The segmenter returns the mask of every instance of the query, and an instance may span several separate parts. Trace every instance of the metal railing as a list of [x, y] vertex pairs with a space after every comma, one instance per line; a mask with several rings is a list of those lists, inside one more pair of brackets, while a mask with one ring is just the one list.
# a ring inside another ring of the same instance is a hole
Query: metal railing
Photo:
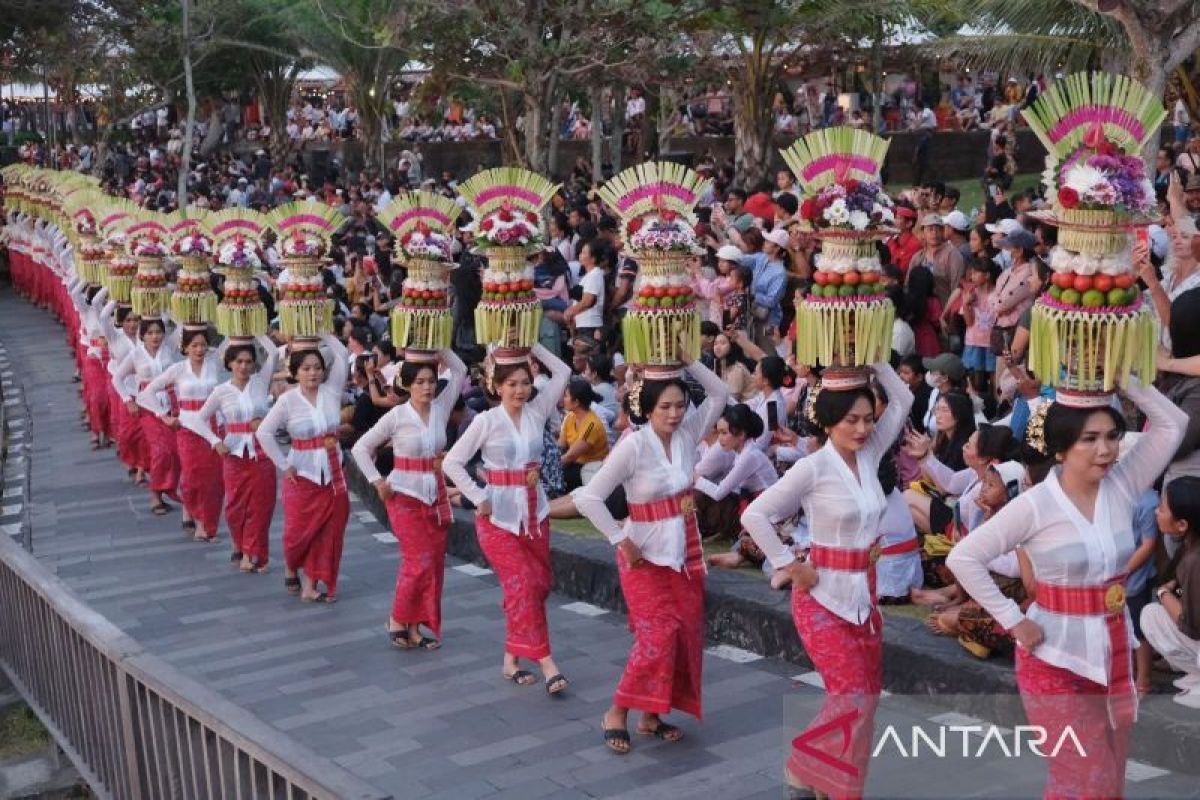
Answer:
[[156, 800], [170, 798], [212, 798], [300, 800], [315, 798], [383, 800], [387, 795], [303, 747], [154, 656], [82, 602], [44, 566], [7, 537], [0, 537], [0, 665], [99, 797]]

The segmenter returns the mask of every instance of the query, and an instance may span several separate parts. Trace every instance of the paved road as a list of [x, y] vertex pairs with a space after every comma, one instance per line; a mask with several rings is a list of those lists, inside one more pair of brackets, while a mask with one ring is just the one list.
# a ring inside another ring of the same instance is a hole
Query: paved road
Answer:
[[[20, 384], [33, 419], [26, 435], [16, 430], [31, 469], [30, 509], [8, 502], [0, 511], [0, 531], [29, 511], [34, 553], [79, 595], [150, 650], [313, 750], [399, 798], [600, 797], [779, 797], [785, 719], [814, 711], [822, 700], [819, 679], [791, 664], [724, 647], [711, 648], [705, 661], [705, 721], [680, 720], [688, 737], [678, 745], [640, 740], [629, 757], [612, 757], [601, 744], [597, 726], [623, 664], [630, 638], [623, 617], [554, 594], [550, 601], [550, 624], [556, 658], [573, 685], [566, 699], [551, 699], [538, 687], [518, 688], [499, 679], [503, 629], [499, 589], [492, 573], [452, 559], [447, 569], [442, 650], [404, 653], [390, 648], [383, 631], [397, 564], [394, 540], [356, 500], [353, 506], [336, 606], [307, 606], [284, 594], [279, 561], [266, 576], [244, 576], [229, 568], [225, 531], [220, 545], [197, 544], [183, 538], [176, 516], [152, 517], [145, 493], [128, 485], [112, 451], [92, 452], [78, 421], [78, 399], [59, 325], [5, 290], [0, 295], [0, 340], [10, 357], [4, 380]], [[945, 766], [944, 777], [931, 778], [933, 764], [892, 759], [873, 766], [869, 794], [892, 797], [1039, 796], [1041, 781], [1038, 765]], [[1131, 795], [1165, 797], [1197, 792], [1196, 782], [1135, 766]], [[885, 705], [879, 723], [910, 727], [940, 713], [936, 708], [897, 699]], [[272, 553], [279, 553], [280, 518], [272, 528]]]

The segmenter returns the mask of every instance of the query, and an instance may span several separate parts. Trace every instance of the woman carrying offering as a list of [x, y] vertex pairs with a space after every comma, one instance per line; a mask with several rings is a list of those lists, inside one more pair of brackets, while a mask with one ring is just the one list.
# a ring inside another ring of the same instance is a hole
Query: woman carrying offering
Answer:
[[[170, 407], [170, 399], [166, 392], [154, 399], [154, 413], [140, 413], [138, 399], [145, 388], [176, 360], [171, 345], [164, 346], [165, 324], [161, 317], [145, 318], [139, 324], [139, 342], [129, 353], [117, 368], [112, 377], [113, 386], [121, 398], [132, 421], [140, 426], [149, 454], [151, 511], [158, 516], [167, 514], [172, 508], [162, 499], [164, 494], [178, 501], [179, 462], [174, 428], [168, 424], [168, 419], [177, 424], [177, 417], [171, 416], [160, 418], [157, 410]], [[194, 532], [194, 522], [188, 510], [185, 506], [182, 511], [183, 529], [189, 533]]]
[[[275, 506], [276, 488], [275, 466], [255, 438], [255, 430], [269, 411], [271, 383], [280, 352], [268, 336], [261, 336], [256, 339], [266, 355], [263, 366], [257, 367], [257, 354], [253, 343], [246, 341], [231, 344], [225, 349], [222, 360], [232, 378], [215, 387], [198, 412], [181, 415], [181, 423], [190, 432], [206, 441], [220, 458], [225, 500], [225, 515], [233, 546], [230, 562], [237, 563], [242, 572], [265, 573], [269, 557], [269, 529]], [[224, 437], [219, 437], [212, 427], [212, 419], [218, 412], [224, 421]]]
[[[535, 679], [531, 672], [521, 668], [519, 658], [538, 661], [548, 693], [557, 694], [569, 685], [551, 656], [545, 602], [550, 590], [549, 503], [539, 477], [544, 427], [570, 379], [570, 368], [542, 345], [534, 345], [530, 352], [520, 348], [497, 348], [490, 357], [487, 391], [500, 399], [499, 405], [477, 416], [444, 458], [443, 473], [476, 507], [476, 529], [481, 547], [500, 580], [507, 628], [502, 675], [518, 685], [530, 685]], [[550, 369], [551, 379], [543, 391], [531, 398], [532, 376], [530, 354]], [[466, 470], [466, 463], [481, 452], [486, 486], [477, 485]]]
[[[222, 378], [222, 370], [214, 354], [209, 353], [207, 326], [196, 327], [184, 326], [182, 337], [182, 352], [185, 357], [165, 369], [138, 393], [138, 404], [154, 415], [172, 432], [178, 455], [178, 492], [186, 513], [183, 529], [199, 542], [215, 542], [224, 496], [220, 458], [205, 439], [186, 426], [180, 431], [183, 420], [199, 411]], [[160, 401], [166, 392], [173, 392], [178, 408]]]
[[[149, 451], [140, 423], [136, 416], [131, 415], [111, 379], [108, 388], [110, 409], [114, 421], [113, 428], [117, 438], [117, 455], [126, 466], [130, 480], [140, 485], [145, 485], [150, 462]], [[128, 305], [121, 306], [114, 301], [107, 300], [108, 289], [102, 289], [98, 298], [103, 295], [107, 299], [99, 315], [99, 322], [108, 346], [110, 359], [107, 368], [110, 376], [115, 375], [122, 362], [137, 347], [140, 318]], [[125, 382], [130, 392], [136, 393], [136, 381], [129, 377]]]
[[[389, 411], [353, 445], [352, 454], [361, 472], [373, 485], [386, 506], [393, 532], [399, 543], [401, 558], [392, 610], [386, 627], [394, 647], [432, 649], [440, 646], [441, 603], [447, 531], [452, 519], [442, 469], [448, 419], [465, 383], [467, 367], [451, 349], [439, 352], [409, 350], [394, 382], [401, 397], [407, 399]], [[375, 465], [375, 451], [389, 442], [394, 453], [393, 470], [385, 479]], [[437, 394], [439, 356], [451, 374], [445, 387]], [[423, 624], [434, 634], [426, 637], [420, 629]]]
[[[306, 602], [327, 603], [336, 601], [337, 580], [350, 504], [336, 434], [340, 421], [341, 398], [348, 378], [348, 351], [335, 336], [324, 334], [319, 339], [329, 350], [329, 360], [317, 349], [294, 350], [289, 357], [288, 372], [298, 385], [279, 397], [255, 433], [258, 443], [283, 474], [285, 588]], [[284, 430], [291, 436], [291, 450], [285, 455], [276, 439], [277, 432]]]
[[[866, 373], [858, 370], [826, 369], [813, 408], [814, 421], [827, 439], [823, 447], [797, 462], [783, 477], [751, 503], [742, 516], [742, 524], [774, 567], [789, 573], [793, 587], [792, 610], [797, 631], [827, 689], [826, 701], [807, 730], [815, 730], [844, 714], [858, 712], [845, 753], [859, 770], [855, 776], [829, 769], [827, 764], [796, 748], [787, 763], [788, 781], [837, 797], [860, 797], [866, 780], [875, 709], [882, 686], [882, 620], [876, 604], [874, 586], [874, 561], [878, 554], [880, 525], [887, 503], [878, 478], [878, 466], [901, 431], [913, 400], [910, 390], [886, 362], [872, 367], [890, 402], [878, 422], [875, 417], [875, 395], [868, 386]], [[773, 523], [793, 516], [802, 506], [813, 538], [808, 561], [800, 561], [780, 540]]]
[[[1045, 728], [1049, 740], [1056, 741], [1069, 724], [1087, 756], [1070, 747], [1059, 749], [1049, 764], [1046, 796], [1121, 797], [1130, 730], [1136, 714], [1137, 698], [1131, 666], [1131, 644], [1124, 593], [1124, 569], [1134, 549], [1132, 522], [1135, 504], [1169, 464], [1187, 425], [1187, 415], [1156, 390], [1131, 383], [1124, 391], [1148, 417], [1149, 428], [1118, 462], [1119, 442], [1126, 430], [1125, 419], [1109, 405], [1109, 395], [1058, 391], [1058, 399], [1045, 414], [1044, 447], [1060, 466], [1038, 485], [1019, 496], [953, 548], [946, 562], [962, 588], [1011, 633], [1017, 644], [1017, 681], [1030, 722]], [[988, 571], [988, 562], [1020, 546], [1029, 557], [1037, 580], [1035, 602], [1026, 612], [999, 591]]]
[[[606, 745], [619, 755], [630, 752], [627, 718], [630, 708], [643, 712], [637, 732], [673, 742], [683, 737], [680, 729], [660, 719], [674, 708], [701, 718], [701, 677], [704, 636], [704, 562], [692, 491], [698, 444], [720, 417], [730, 393], [724, 382], [696, 360], [686, 366], [687, 373], [702, 385], [707, 396], [699, 409], [688, 411], [687, 391], [681, 370], [649, 366], [627, 397], [630, 419], [642, 427], [622, 439], [593, 479], [574, 497], [579, 510], [616, 545], [620, 580], [635, 640], [611, 705], [601, 721]], [[621, 485], [625, 489], [630, 517], [623, 526], [617, 523], [603, 501]]]

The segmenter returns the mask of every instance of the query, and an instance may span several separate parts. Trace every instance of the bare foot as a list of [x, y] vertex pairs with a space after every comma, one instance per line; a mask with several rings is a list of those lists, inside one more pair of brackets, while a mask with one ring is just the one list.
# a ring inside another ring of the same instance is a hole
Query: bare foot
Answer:
[[910, 590], [910, 599], [913, 604], [923, 606], [934, 606], [944, 604], [950, 602], [952, 598], [950, 592], [946, 589], [927, 589], [922, 588]]
[[709, 566], [727, 569], [736, 569], [746, 562], [739, 553], [726, 552], [713, 554], [707, 557], [706, 561]]

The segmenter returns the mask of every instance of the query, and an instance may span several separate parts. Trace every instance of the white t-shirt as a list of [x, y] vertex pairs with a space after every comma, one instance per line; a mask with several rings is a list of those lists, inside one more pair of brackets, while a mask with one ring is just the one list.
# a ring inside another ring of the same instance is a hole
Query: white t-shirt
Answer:
[[595, 301], [591, 307], [584, 310], [576, 316], [575, 321], [577, 328], [598, 328], [603, 326], [603, 311], [605, 300], [604, 270], [597, 266], [584, 274], [581, 283], [583, 293], [595, 296]]

